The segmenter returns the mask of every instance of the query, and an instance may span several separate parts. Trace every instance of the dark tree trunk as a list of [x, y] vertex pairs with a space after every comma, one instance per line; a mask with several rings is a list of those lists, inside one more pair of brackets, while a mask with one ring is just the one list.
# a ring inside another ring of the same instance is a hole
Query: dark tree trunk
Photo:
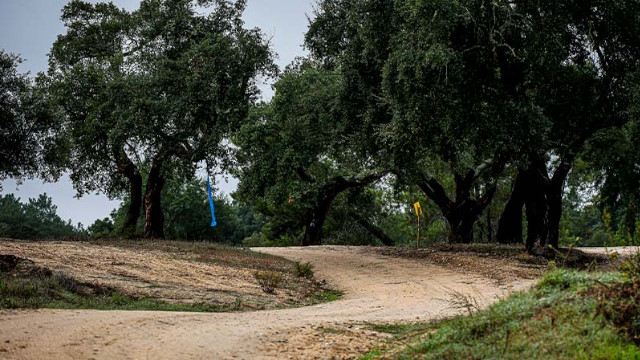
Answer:
[[161, 194], [165, 181], [162, 175], [162, 162], [158, 162], [154, 161], [147, 182], [145, 194], [145, 211], [146, 217], [145, 221], [144, 236], [147, 238], [164, 238], [164, 231], [163, 227], [164, 223], [164, 218], [161, 206]]
[[560, 164], [554, 173], [553, 177], [549, 179], [546, 164], [543, 159], [534, 156], [526, 170], [520, 171], [514, 183], [511, 196], [500, 218], [499, 222], [497, 238], [500, 243], [522, 243], [522, 205], [526, 206], [527, 226], [527, 234], [526, 247], [529, 252], [533, 251], [535, 245], [558, 247], [559, 229], [562, 211], [562, 200], [564, 185], [572, 164], [573, 156], [568, 155], [561, 159]]
[[128, 179], [130, 188], [129, 190], [130, 202], [123, 226], [122, 235], [128, 237], [132, 237], [135, 235], [137, 222], [140, 217], [142, 202], [142, 177], [137, 167], [127, 156], [125, 152], [123, 150], [115, 153], [118, 165], [118, 170]]
[[492, 242], [493, 240], [493, 235], [492, 220], [491, 209], [492, 208], [488, 207], [487, 212], [487, 242]]
[[525, 173], [527, 180], [527, 189], [525, 198], [525, 202], [527, 218], [527, 236], [526, 247], [529, 252], [532, 252], [536, 243], [545, 246], [548, 233], [548, 207], [547, 190], [549, 181], [545, 163], [542, 159], [534, 158]]
[[302, 241], [302, 246], [321, 245], [322, 235], [322, 229], [329, 211], [332, 203], [336, 196], [349, 189], [361, 187], [369, 184], [379, 179], [388, 172], [382, 172], [363, 176], [356, 178], [351, 178], [347, 179], [343, 177], [339, 176], [332, 179], [323, 186], [319, 190], [315, 205], [307, 212], [306, 221], [306, 226]]
[[136, 231], [136, 226], [141, 213], [142, 199], [142, 177], [133, 164], [130, 164], [135, 168], [128, 177], [130, 182], [130, 202], [125, 219], [123, 227], [123, 235], [128, 236], [134, 236]]
[[573, 156], [565, 156], [561, 161], [559, 166], [556, 170], [549, 184], [547, 191], [548, 211], [548, 227], [549, 227], [547, 244], [555, 248], [559, 248], [559, 230], [562, 212], [562, 203], [564, 186], [568, 175], [572, 166], [573, 160]]
[[470, 201], [459, 204], [453, 204], [452, 209], [442, 214], [448, 221], [450, 228], [449, 239], [451, 243], [472, 243], [474, 239], [473, 227], [480, 214], [474, 212], [473, 205]]
[[443, 186], [434, 178], [424, 179], [418, 185], [425, 194], [437, 204], [450, 227], [449, 240], [452, 243], [469, 243], [473, 242], [473, 228], [480, 215], [490, 203], [496, 190], [496, 186], [491, 186], [486, 190], [484, 195], [476, 199], [471, 199], [471, 188], [476, 178], [476, 171], [470, 171], [463, 177], [457, 174], [455, 175], [456, 189], [456, 196], [455, 200], [451, 200], [446, 193]]
[[381, 228], [370, 222], [365, 218], [359, 214], [355, 212], [350, 212], [349, 214], [354, 220], [382, 242], [386, 246], [394, 246], [395, 243]]
[[322, 229], [332, 202], [339, 193], [340, 192], [337, 188], [330, 186], [325, 186], [319, 192], [315, 206], [309, 210], [307, 217], [307, 224], [303, 238], [302, 245], [304, 246], [321, 245], [322, 233]]
[[547, 244], [557, 249], [559, 245], [559, 230], [562, 212], [562, 189], [549, 189], [549, 192], [547, 193], [548, 207], [548, 235]]
[[525, 203], [526, 185], [526, 177], [523, 172], [520, 172], [513, 183], [511, 195], [498, 221], [498, 227], [496, 237], [497, 241], [502, 244], [520, 244], [523, 242], [522, 225], [522, 210]]

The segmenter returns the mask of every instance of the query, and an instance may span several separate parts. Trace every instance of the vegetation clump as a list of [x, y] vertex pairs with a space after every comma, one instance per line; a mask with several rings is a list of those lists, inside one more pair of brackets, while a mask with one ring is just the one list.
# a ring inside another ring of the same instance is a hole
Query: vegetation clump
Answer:
[[254, 276], [263, 291], [268, 294], [275, 294], [276, 289], [280, 287], [283, 281], [282, 275], [278, 273], [267, 271], [259, 271], [254, 274]]
[[303, 263], [299, 262], [295, 262], [295, 266], [296, 274], [298, 277], [302, 277], [307, 279], [311, 279], [315, 276], [313, 270], [314, 266], [313, 264], [309, 262]]

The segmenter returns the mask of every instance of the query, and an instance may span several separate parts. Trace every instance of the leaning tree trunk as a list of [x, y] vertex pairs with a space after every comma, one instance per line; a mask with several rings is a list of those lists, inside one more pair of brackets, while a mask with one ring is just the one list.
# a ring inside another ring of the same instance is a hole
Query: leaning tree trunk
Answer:
[[526, 185], [526, 176], [521, 172], [520, 172], [513, 183], [511, 195], [498, 221], [498, 227], [496, 237], [497, 241], [502, 244], [520, 244], [523, 242], [522, 225], [522, 210], [525, 203]]
[[352, 210], [349, 214], [354, 220], [368, 231], [382, 242], [386, 246], [394, 246], [395, 242], [379, 227], [369, 221], [364, 217]]
[[[349, 189], [361, 187], [365, 186], [379, 179], [388, 172], [383, 170], [382, 172], [365, 175], [354, 178], [346, 178], [339, 176], [332, 179], [321, 187], [318, 194], [315, 205], [307, 212], [306, 221], [306, 227], [302, 242], [302, 246], [320, 245], [322, 238], [322, 229], [329, 211], [332, 203], [336, 196]], [[306, 178], [310, 178], [307, 174], [302, 174]]]
[[161, 193], [165, 183], [165, 181], [162, 175], [162, 162], [154, 162], [148, 177], [145, 195], [145, 211], [146, 217], [145, 221], [144, 236], [147, 238], [164, 238], [164, 231], [163, 227], [164, 223], [164, 218], [161, 206]]

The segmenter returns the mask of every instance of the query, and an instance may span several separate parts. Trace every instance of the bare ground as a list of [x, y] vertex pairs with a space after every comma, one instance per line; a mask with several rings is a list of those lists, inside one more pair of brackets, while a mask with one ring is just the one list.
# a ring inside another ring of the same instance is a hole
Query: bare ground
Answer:
[[[368, 323], [425, 322], [462, 312], [455, 302], [462, 296], [471, 297], [483, 307], [513, 291], [530, 286], [539, 270], [511, 263], [514, 270], [497, 279], [482, 271], [474, 272], [475, 265], [485, 268], [505, 265], [492, 258], [488, 265], [484, 257], [471, 254], [440, 265], [428, 259], [411, 259], [383, 254], [377, 249], [327, 246], [307, 248], [268, 248], [255, 250], [293, 260], [314, 263], [317, 278], [326, 279], [331, 286], [346, 292], [342, 300], [306, 307], [236, 313], [182, 313], [129, 311], [55, 310], [0, 310], [0, 358], [15, 359], [92, 359], [259, 358], [303, 358], [307, 359], [354, 358], [374, 347], [389, 336], [369, 330]], [[112, 284], [133, 293], [147, 294], [171, 301], [190, 301], [194, 298], [244, 293], [262, 296], [249, 271], [195, 258], [170, 256], [168, 252], [133, 249], [96, 244], [66, 242], [24, 243], [0, 241], [0, 254], [21, 255], [53, 269], [65, 269], [81, 279]], [[210, 296], [206, 289], [218, 289]], [[286, 298], [286, 291], [277, 296]]]

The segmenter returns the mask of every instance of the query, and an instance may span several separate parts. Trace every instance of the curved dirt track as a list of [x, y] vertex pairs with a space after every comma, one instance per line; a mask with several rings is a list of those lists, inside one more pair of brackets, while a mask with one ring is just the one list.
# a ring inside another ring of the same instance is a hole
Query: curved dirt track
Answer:
[[351, 247], [313, 247], [309, 248], [272, 248], [256, 250], [282, 256], [291, 260], [308, 261], [314, 263], [316, 277], [327, 280], [330, 285], [346, 293], [341, 300], [309, 307], [241, 313], [217, 313], [213, 314], [74, 310], [0, 311], [0, 358], [17, 359], [159, 359], [192, 358], [196, 359], [311, 358], [351, 358], [363, 353], [384, 339], [384, 335], [366, 329], [365, 323], [428, 321], [463, 311], [453, 303], [463, 295], [472, 297], [480, 305], [485, 305], [514, 290], [522, 289], [532, 284], [532, 280], [515, 279], [510, 283], [499, 285], [493, 281], [477, 275], [465, 274], [417, 261], [377, 255], [373, 252]]

